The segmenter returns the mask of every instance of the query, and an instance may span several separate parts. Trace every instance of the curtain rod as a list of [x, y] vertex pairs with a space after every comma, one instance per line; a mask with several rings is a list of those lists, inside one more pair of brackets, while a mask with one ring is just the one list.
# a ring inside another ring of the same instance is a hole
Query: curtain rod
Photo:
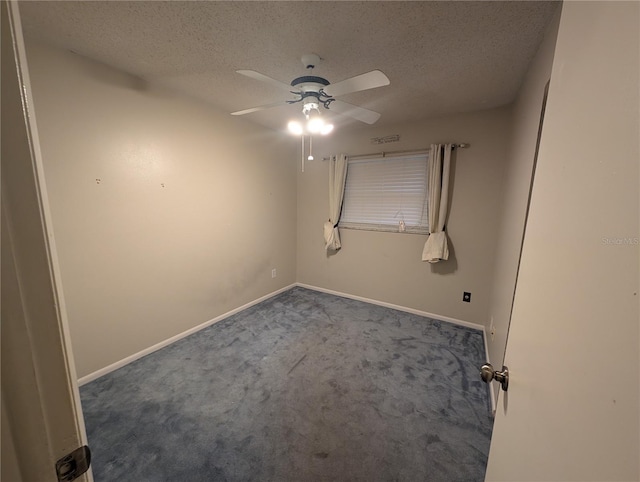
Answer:
[[[372, 153], [353, 156], [347, 156], [348, 159], [359, 159], [372, 157], [377, 156], [381, 157], [394, 156], [404, 154], [425, 154], [430, 152], [430, 148], [421, 148], [423, 149], [402, 150], [396, 151], [392, 151], [384, 152], [386, 151]], [[453, 149], [458, 148], [468, 148], [470, 144], [464, 143], [452, 144]], [[324, 157], [320, 160], [325, 161], [330, 160], [330, 157]]]

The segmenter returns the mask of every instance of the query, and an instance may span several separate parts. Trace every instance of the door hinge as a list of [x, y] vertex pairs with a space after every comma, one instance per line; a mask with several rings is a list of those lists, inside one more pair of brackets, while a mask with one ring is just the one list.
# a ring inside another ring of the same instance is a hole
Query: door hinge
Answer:
[[67, 482], [74, 480], [87, 471], [90, 465], [91, 459], [91, 452], [88, 446], [85, 445], [76, 449], [56, 462], [56, 472], [58, 479], [58, 481]]

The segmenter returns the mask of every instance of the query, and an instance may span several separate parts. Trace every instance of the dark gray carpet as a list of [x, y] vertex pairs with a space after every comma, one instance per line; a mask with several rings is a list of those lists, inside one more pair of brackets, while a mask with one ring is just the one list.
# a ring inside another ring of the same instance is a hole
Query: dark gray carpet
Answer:
[[479, 380], [479, 367], [485, 360], [483, 338], [479, 331], [374, 305], [296, 287], [81, 387], [81, 395], [96, 481], [483, 481], [492, 427], [487, 386]]

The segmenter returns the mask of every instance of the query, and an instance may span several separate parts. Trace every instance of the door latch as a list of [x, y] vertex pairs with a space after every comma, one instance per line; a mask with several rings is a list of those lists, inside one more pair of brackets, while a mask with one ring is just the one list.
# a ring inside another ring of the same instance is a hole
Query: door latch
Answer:
[[59, 482], [68, 482], [74, 480], [87, 471], [90, 465], [91, 457], [91, 452], [88, 446], [85, 445], [76, 449], [60, 459], [56, 463], [56, 474]]

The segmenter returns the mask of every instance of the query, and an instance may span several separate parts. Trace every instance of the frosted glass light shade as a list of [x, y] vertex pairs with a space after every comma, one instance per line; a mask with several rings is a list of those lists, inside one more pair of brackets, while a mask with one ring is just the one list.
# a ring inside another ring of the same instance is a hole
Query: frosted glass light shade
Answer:
[[304, 129], [301, 123], [297, 121], [290, 121], [288, 124], [288, 129], [292, 134], [296, 135], [300, 135], [304, 134]]

